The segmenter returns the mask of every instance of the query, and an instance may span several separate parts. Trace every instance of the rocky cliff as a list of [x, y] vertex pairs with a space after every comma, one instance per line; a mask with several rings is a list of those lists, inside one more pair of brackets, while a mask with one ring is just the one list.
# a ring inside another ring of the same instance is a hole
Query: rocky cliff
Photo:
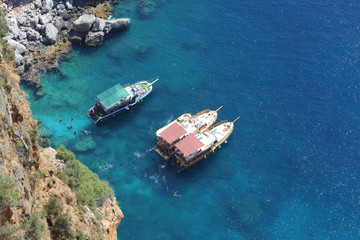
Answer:
[[65, 166], [64, 161], [57, 159], [55, 150], [51, 148], [41, 148], [38, 144], [39, 137], [37, 125], [37, 121], [33, 119], [31, 111], [24, 92], [19, 87], [20, 80], [15, 60], [4, 61], [5, 52], [4, 45], [0, 45], [0, 239], [117, 239], [116, 230], [123, 216], [114, 196], [110, 197], [100, 206], [94, 206], [90, 207], [79, 203], [77, 192], [62, 180], [62, 173]]

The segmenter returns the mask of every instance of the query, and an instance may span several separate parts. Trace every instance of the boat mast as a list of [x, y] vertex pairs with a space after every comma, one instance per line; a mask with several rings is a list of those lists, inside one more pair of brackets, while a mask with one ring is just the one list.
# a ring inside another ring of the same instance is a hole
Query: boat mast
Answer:
[[239, 115], [239, 117], [235, 119], [232, 123], [235, 123], [240, 117]]
[[215, 112], [216, 112], [222, 108], [223, 106], [223, 105], [219, 107]]
[[155, 80], [152, 82], [147, 85], [150, 86], [159, 80], [159, 77], [155, 77]]

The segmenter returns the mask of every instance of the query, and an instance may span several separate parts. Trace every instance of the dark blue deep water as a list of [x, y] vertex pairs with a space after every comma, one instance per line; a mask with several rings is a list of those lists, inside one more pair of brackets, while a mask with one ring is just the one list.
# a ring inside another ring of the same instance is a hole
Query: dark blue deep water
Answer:
[[[239, 1], [215, 0], [159, 1], [155, 13], [145, 18], [135, 12], [137, 0], [124, 0], [116, 4], [114, 17], [132, 17], [131, 27], [123, 34], [114, 35], [98, 48], [75, 48], [67, 60], [60, 64], [60, 73], [50, 73], [40, 77], [47, 95], [36, 99], [30, 90], [29, 97], [35, 117], [51, 129], [53, 133], [51, 140], [54, 147], [65, 145], [76, 153], [79, 159], [111, 184], [125, 216], [118, 229], [118, 239], [360, 239], [359, 153], [360, 93], [360, 5], [359, 1], [319, 0], [243, 0]], [[160, 156], [145, 151], [156, 144], [155, 131], [181, 114], [187, 112], [196, 112], [208, 108], [215, 109], [224, 104], [219, 113], [219, 120], [232, 120], [241, 115], [228, 142], [212, 156], [178, 175], [170, 163], [165, 169], [159, 169]], [[149, 98], [128, 112], [99, 126], [94, 126], [86, 116], [95, 95], [117, 83], [123, 84], [153, 77], [159, 75], [160, 79]], [[73, 116], [73, 129], [79, 131], [76, 136], [66, 128]], [[92, 132], [87, 139], [79, 132], [84, 128]], [[96, 148], [87, 150], [80, 143], [90, 146], [96, 144]], [[176, 190], [182, 198], [172, 197]]]

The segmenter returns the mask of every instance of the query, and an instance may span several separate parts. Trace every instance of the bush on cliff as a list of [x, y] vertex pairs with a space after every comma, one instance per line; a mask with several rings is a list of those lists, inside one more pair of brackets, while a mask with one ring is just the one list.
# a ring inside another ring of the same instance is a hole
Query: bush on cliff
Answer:
[[[93, 209], [102, 206], [105, 200], [113, 196], [113, 192], [111, 188], [106, 181], [101, 181], [98, 175], [92, 172], [83, 164], [79, 160], [73, 159], [69, 159], [66, 163], [64, 168], [59, 177], [72, 188], [76, 193], [77, 199], [79, 204], [88, 206]], [[66, 150], [67, 156], [69, 153], [74, 154], [68, 150]]]
[[9, 63], [14, 59], [14, 52], [10, 49], [8, 43], [2, 38], [5, 37], [9, 30], [7, 23], [5, 19], [4, 14], [0, 8], [0, 49], [3, 56], [6, 62]]
[[5, 17], [3, 12], [0, 8], [0, 36], [1, 38], [5, 37], [9, 30], [7, 23], [5, 19]]
[[0, 227], [0, 239], [3, 240], [20, 240], [22, 239], [20, 235], [19, 234], [20, 227], [13, 225], [6, 221], [4, 225]]
[[47, 204], [45, 205], [45, 209], [47, 217], [47, 221], [51, 232], [52, 238], [53, 239], [59, 240], [66, 239], [73, 239], [74, 235], [74, 233], [71, 226], [72, 226], [72, 221], [71, 217], [66, 214], [63, 213], [63, 206], [62, 204], [55, 195], [51, 195], [49, 199]]
[[66, 162], [71, 160], [75, 160], [76, 158], [75, 154], [68, 150], [63, 146], [60, 146], [57, 150], [56, 158], [62, 160], [66, 163]]
[[59, 216], [62, 211], [63, 207], [61, 203], [60, 203], [58, 199], [55, 195], [51, 195], [49, 199], [47, 204], [46, 204], [44, 208], [46, 212], [48, 220], [49, 219], [54, 219], [58, 216]]
[[41, 240], [43, 236], [42, 231], [43, 233], [43, 228], [41, 224], [41, 214], [37, 212], [38, 213], [33, 213], [30, 218], [26, 224], [26, 237], [27, 239], [36, 240]]
[[52, 235], [53, 239], [59, 240], [62, 239], [71, 239], [74, 237], [74, 233], [71, 227], [72, 225], [72, 221], [71, 217], [66, 214], [60, 214], [59, 216], [55, 218], [54, 226], [52, 229]]
[[9, 207], [18, 205], [17, 204], [19, 199], [18, 194], [17, 192], [13, 190], [15, 185], [14, 180], [8, 176], [2, 173], [0, 173], [0, 209], [4, 207]]

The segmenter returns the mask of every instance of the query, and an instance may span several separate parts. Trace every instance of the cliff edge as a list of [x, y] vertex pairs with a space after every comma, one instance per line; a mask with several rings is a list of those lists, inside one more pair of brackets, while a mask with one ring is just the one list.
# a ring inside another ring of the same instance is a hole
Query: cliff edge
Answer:
[[[39, 137], [37, 122], [33, 117], [25, 94], [19, 87], [20, 79], [10, 47], [4, 43], [0, 41], [0, 193], [0, 239], [117, 239], [116, 229], [124, 216], [116, 202], [116, 200], [107, 184], [99, 180], [98, 176], [74, 158], [60, 160], [56, 150], [50, 148], [42, 148], [38, 145]], [[99, 200], [96, 194], [89, 186], [83, 187], [86, 181], [103, 188], [104, 193]], [[75, 174], [70, 169], [77, 170]], [[65, 154], [72, 154], [70, 151]]]

